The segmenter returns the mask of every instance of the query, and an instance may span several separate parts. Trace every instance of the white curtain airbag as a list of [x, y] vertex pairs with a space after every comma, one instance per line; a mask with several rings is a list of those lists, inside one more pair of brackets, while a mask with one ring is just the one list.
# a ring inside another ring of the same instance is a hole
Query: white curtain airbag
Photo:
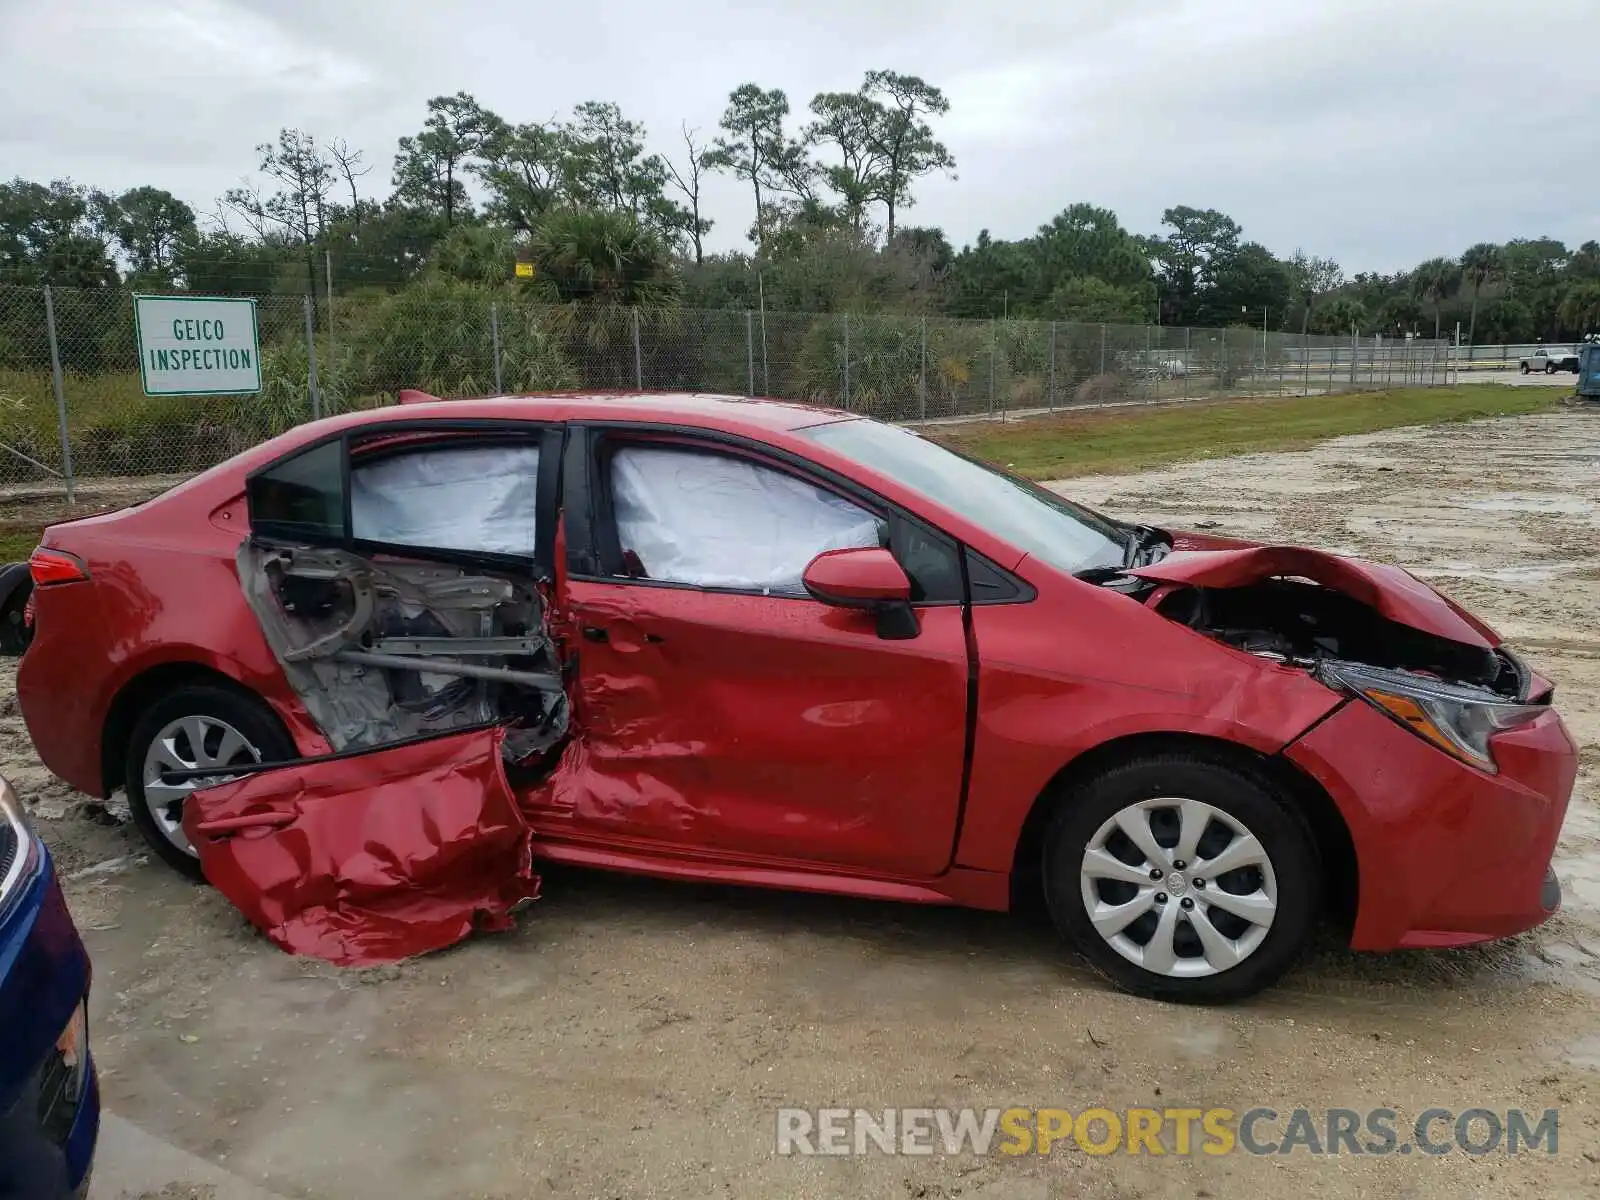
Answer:
[[400, 545], [532, 556], [533, 551], [539, 448], [531, 445], [430, 449], [386, 457], [354, 468], [351, 474], [352, 534], [357, 538]]
[[811, 560], [824, 550], [880, 545], [877, 519], [857, 505], [791, 476], [729, 456], [668, 449], [623, 447], [613, 454], [611, 473], [613, 508], [622, 551], [634, 551], [649, 578], [706, 587], [734, 587], [803, 594], [802, 573]]

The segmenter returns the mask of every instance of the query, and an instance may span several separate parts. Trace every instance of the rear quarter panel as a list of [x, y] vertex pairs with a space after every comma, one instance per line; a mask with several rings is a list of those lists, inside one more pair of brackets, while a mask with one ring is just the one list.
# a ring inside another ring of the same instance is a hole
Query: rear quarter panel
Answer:
[[35, 640], [18, 669], [18, 698], [30, 734], [46, 766], [83, 792], [103, 794], [101, 740], [111, 706], [121, 691], [153, 668], [191, 663], [221, 674], [261, 696], [281, 718], [303, 754], [326, 753], [330, 748], [305, 716], [243, 598], [233, 558], [246, 529], [218, 528], [207, 509], [156, 503], [148, 508], [48, 529], [44, 543], [76, 554], [87, 565], [91, 581], [38, 588]]

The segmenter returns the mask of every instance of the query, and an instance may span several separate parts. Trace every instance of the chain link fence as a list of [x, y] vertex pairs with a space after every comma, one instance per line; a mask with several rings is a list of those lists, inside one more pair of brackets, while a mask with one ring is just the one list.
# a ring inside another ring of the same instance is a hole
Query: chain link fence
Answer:
[[1325, 395], [1346, 390], [1451, 383], [1457, 365], [1447, 341], [1307, 337], [1242, 328], [1212, 329], [903, 316], [567, 307], [534, 304], [513, 288], [432, 280], [395, 292], [345, 296], [267, 295], [257, 300], [263, 390], [248, 396], [146, 396], [140, 378], [131, 293], [0, 285], [0, 484], [73, 483], [74, 479], [186, 474], [203, 469], [313, 417], [391, 404], [401, 389], [415, 388], [444, 397], [573, 390], [689, 391], [784, 398], [899, 421], [996, 418], [1078, 408], [1215, 398]]

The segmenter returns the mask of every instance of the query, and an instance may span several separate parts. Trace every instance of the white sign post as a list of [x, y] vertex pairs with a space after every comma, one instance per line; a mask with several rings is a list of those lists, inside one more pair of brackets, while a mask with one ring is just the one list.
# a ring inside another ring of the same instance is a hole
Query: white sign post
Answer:
[[136, 333], [144, 393], [148, 395], [202, 395], [251, 394], [262, 390], [256, 300], [236, 297], [134, 296]]

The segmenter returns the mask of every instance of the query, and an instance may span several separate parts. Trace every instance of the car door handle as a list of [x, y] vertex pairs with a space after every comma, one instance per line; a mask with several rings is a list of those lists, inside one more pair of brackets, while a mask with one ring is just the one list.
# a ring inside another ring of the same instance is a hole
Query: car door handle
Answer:
[[603, 628], [595, 626], [583, 626], [581, 632], [585, 640], [597, 643], [606, 643], [609, 639], [607, 631]]

